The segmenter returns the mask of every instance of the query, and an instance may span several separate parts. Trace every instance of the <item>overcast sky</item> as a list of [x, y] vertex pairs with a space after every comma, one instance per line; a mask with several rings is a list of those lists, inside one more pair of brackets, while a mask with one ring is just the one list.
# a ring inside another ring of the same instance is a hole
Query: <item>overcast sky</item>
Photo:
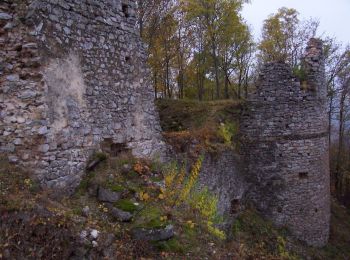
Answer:
[[280, 7], [295, 8], [300, 14], [300, 19], [317, 18], [320, 22], [320, 28], [318, 32], [320, 34], [324, 33], [329, 36], [338, 38], [337, 40], [345, 44], [350, 42], [350, 0], [251, 0], [251, 4], [246, 4], [243, 10], [242, 14], [246, 21], [250, 24], [256, 38], [259, 38], [261, 34], [261, 29], [263, 22], [270, 14], [276, 13]]

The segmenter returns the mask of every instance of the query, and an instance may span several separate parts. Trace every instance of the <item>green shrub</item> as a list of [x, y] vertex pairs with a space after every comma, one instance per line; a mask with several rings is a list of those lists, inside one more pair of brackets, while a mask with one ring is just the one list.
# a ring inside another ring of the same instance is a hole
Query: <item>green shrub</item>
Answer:
[[293, 75], [299, 79], [300, 81], [301, 82], [306, 81], [307, 77], [307, 76], [306, 72], [302, 66], [298, 65], [294, 67], [292, 71]]
[[230, 122], [225, 122], [227, 123], [222, 123], [219, 127], [218, 132], [218, 136], [223, 140], [226, 145], [232, 145], [232, 141], [238, 132], [238, 126], [236, 123]]
[[114, 204], [117, 208], [118, 208], [124, 211], [126, 211], [132, 213], [136, 211], [137, 211], [138, 207], [139, 206], [137, 206], [131, 201], [126, 199], [122, 199], [118, 201]]
[[96, 159], [100, 161], [105, 161], [108, 157], [105, 153], [101, 152], [97, 152], [93, 155], [93, 159]]
[[[169, 166], [165, 174], [165, 188], [164, 194], [166, 202], [171, 206], [186, 206], [199, 213], [201, 225], [205, 227], [209, 233], [221, 239], [227, 238], [224, 232], [215, 227], [215, 223], [218, 223], [219, 217], [217, 213], [217, 208], [218, 198], [209, 192], [210, 191], [206, 188], [199, 190], [195, 189], [196, 184], [200, 173], [204, 157], [200, 156], [193, 166], [190, 174], [186, 177], [186, 167], [178, 167], [175, 163]], [[193, 222], [189, 221], [190, 224], [194, 226]]]

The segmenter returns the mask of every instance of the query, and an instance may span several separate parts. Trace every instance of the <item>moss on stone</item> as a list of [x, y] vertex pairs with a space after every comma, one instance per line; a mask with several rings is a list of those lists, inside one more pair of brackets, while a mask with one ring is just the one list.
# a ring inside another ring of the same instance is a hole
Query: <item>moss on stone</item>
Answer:
[[118, 201], [113, 205], [115, 206], [119, 209], [132, 213], [138, 210], [139, 207], [136, 205], [131, 201], [127, 199], [123, 199]]

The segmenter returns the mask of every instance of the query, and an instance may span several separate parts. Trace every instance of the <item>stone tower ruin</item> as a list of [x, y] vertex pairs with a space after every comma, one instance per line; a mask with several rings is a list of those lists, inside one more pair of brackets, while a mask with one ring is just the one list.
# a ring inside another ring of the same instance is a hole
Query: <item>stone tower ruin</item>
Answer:
[[279, 63], [271, 63], [266, 65], [260, 73], [256, 91], [249, 97], [246, 110], [243, 114], [241, 126], [244, 140], [243, 151], [245, 158], [247, 178], [251, 186], [249, 196], [264, 215], [280, 226], [287, 226], [295, 236], [311, 245], [321, 246], [326, 244], [329, 236], [330, 206], [328, 126], [326, 103], [326, 91], [322, 42], [316, 39], [310, 39], [303, 62], [302, 68], [306, 76], [303, 80], [293, 77], [291, 69], [287, 64]]
[[153, 101], [152, 87], [147, 76], [146, 53], [135, 26], [135, 1], [107, 0], [1, 0], [0, 9], [0, 152], [5, 155], [13, 162], [20, 164], [33, 171], [41, 183], [50, 187], [72, 189], [78, 184], [89, 157], [102, 147], [112, 153], [117, 153], [124, 149], [130, 149], [135, 156], [150, 157], [163, 154], [164, 146], [160, 133], [158, 118]]

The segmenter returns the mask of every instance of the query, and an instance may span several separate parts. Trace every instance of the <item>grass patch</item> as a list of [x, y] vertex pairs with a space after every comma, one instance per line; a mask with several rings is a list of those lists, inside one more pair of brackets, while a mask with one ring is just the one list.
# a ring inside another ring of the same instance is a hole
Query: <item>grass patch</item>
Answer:
[[162, 216], [162, 212], [161, 208], [153, 205], [149, 205], [140, 211], [135, 222], [135, 227], [150, 228], [160, 228], [165, 227], [168, 223], [165, 221], [160, 220]]
[[248, 258], [257, 259], [263, 258], [270, 259], [299, 259], [298, 256], [288, 251], [287, 246], [287, 230], [276, 228], [271, 222], [266, 220], [259, 215], [258, 212], [253, 209], [247, 209], [234, 223], [232, 232], [236, 241], [242, 245], [245, 249], [243, 254]]
[[96, 176], [96, 172], [88, 172], [90, 173], [86, 173], [84, 177], [82, 179], [77, 189], [76, 190], [76, 195], [80, 196], [87, 192], [88, 189], [91, 182], [95, 177]]
[[132, 213], [138, 210], [139, 207], [135, 205], [132, 201], [125, 199], [123, 199], [118, 201], [113, 205], [120, 209], [124, 211], [126, 211]]
[[117, 183], [118, 184], [112, 183], [108, 183], [107, 186], [108, 189], [115, 192], [121, 192], [125, 190], [125, 189], [126, 188], [121, 185]]
[[[163, 100], [157, 100], [160, 117], [160, 121], [165, 139], [177, 152], [187, 152], [190, 154], [197, 154], [201, 150], [214, 151], [229, 147], [236, 148], [234, 136], [237, 134], [239, 127], [239, 116], [241, 109], [241, 103], [233, 100], [224, 100], [218, 101], [202, 102], [191, 100]], [[196, 142], [195, 146], [189, 145]], [[194, 151], [189, 152], [190, 148]]]
[[208, 124], [212, 123], [216, 124], [219, 122], [224, 122], [228, 120], [236, 120], [240, 106], [239, 102], [231, 100], [227, 100], [203, 102], [192, 100], [172, 100], [162, 99], [157, 101], [157, 106], [159, 110], [162, 129], [166, 132], [181, 131], [201, 128]]
[[154, 244], [159, 251], [172, 252], [180, 253], [184, 253], [185, 251], [185, 249], [181, 242], [176, 238], [172, 238], [172, 239], [166, 241], [162, 241], [154, 242]]

